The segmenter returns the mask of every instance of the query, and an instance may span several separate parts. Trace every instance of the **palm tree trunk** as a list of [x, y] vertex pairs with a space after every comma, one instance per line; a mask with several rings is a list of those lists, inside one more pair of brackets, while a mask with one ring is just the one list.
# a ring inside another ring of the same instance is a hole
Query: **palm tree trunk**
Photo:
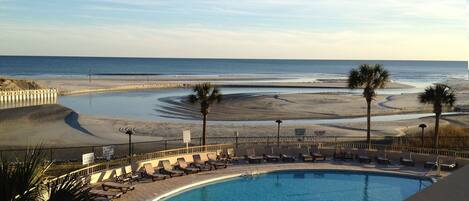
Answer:
[[206, 144], [206, 128], [207, 114], [203, 114], [203, 128], [202, 139], [203, 137], [202, 141], [202, 145], [205, 146]]
[[367, 100], [367, 139], [368, 149], [372, 148], [371, 147], [371, 101], [369, 100]]
[[434, 139], [434, 146], [437, 150], [438, 147], [439, 137], [438, 133], [439, 135], [439, 121], [441, 114], [442, 113], [436, 113], [435, 116], [435, 124]]

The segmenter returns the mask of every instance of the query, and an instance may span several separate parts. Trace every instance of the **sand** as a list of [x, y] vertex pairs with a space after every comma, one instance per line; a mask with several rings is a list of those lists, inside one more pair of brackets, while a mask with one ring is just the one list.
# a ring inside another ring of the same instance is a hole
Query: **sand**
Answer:
[[[100, 145], [116, 143], [126, 143], [128, 137], [118, 132], [119, 127], [130, 126], [137, 128], [137, 132], [133, 139], [134, 142], [143, 141], [151, 141], [172, 138], [180, 138], [184, 129], [190, 129], [193, 137], [199, 137], [201, 133], [201, 123], [185, 123], [166, 121], [148, 121], [79, 115], [73, 111], [60, 105], [45, 105], [23, 108], [0, 110], [0, 129], [5, 132], [0, 133], [0, 146], [4, 148], [31, 146], [41, 143], [45, 146], [73, 146]], [[252, 96], [248, 95], [230, 95], [225, 97], [222, 103], [215, 106], [209, 114], [209, 120], [271, 120], [273, 125], [236, 125], [232, 124], [216, 125], [208, 123], [208, 136], [234, 136], [234, 132], [238, 131], [241, 136], [276, 136], [276, 125], [273, 120], [278, 119], [331, 118], [338, 118], [364, 116], [366, 107], [364, 99], [358, 94], [354, 95], [341, 93], [325, 93], [321, 94], [289, 94]], [[92, 88], [103, 91], [146, 86], [155, 87], [181, 83], [181, 79], [144, 80], [140, 77], [120, 80], [107, 78], [93, 80], [91, 86], [85, 78], [66, 79], [62, 78], [40, 80], [41, 85], [49, 87], [57, 87], [63, 91], [78, 91], [88, 90]], [[402, 94], [390, 96], [381, 95], [377, 97], [372, 106], [373, 115], [394, 114], [420, 112], [431, 112], [431, 106], [418, 104], [417, 94]], [[313, 135], [315, 131], [322, 130], [329, 136], [365, 136], [366, 123], [339, 123], [334, 125], [282, 125], [281, 135], [294, 135], [294, 128], [307, 128], [307, 135]], [[417, 129], [417, 125], [425, 121], [430, 127], [433, 123], [433, 117], [413, 120], [386, 122], [372, 122], [372, 136], [399, 136], [409, 129]], [[175, 107], [167, 108], [167, 112], [179, 113], [186, 118], [200, 118], [196, 107], [182, 103], [176, 111]], [[463, 81], [453, 82], [462, 91], [458, 93], [458, 106], [461, 108], [469, 106], [469, 94]], [[469, 126], [469, 115], [460, 115], [441, 120], [443, 125], [450, 123], [465, 126]], [[333, 80], [318, 80], [307, 84], [310, 87], [328, 86], [332, 87], [343, 86], [343, 81]], [[290, 87], [305, 85], [305, 83], [268, 82], [261, 85], [277, 84]], [[220, 84], [233, 84], [232, 80], [213, 78]], [[198, 78], [182, 82], [185, 84], [191, 84], [206, 80]], [[250, 83], [255, 78], [241, 78]], [[241, 83], [237, 77], [235, 83]]]
[[[113, 127], [101, 126], [98, 121], [94, 121], [90, 126], [86, 118], [79, 117], [76, 113], [71, 110], [60, 105], [43, 105], [39, 106], [0, 110], [0, 128], [3, 132], [0, 133], [0, 146], [4, 148], [35, 146], [39, 144], [49, 147], [54, 146], [56, 147], [69, 146], [94, 145], [120, 143], [127, 143], [127, 136], [119, 133], [118, 128], [114, 129]], [[159, 140], [162, 138], [154, 137], [136, 136], [134, 139], [135, 142], [140, 141]]]
[[[262, 78], [247, 76], [230, 76], [226, 77], [220, 76], [92, 76], [91, 80], [85, 77], [71, 77], [49, 78], [40, 78], [36, 81], [44, 86], [52, 88], [57, 88], [62, 94], [66, 95], [82, 93], [139, 89], [149, 89], [175, 87], [190, 87], [197, 83], [204, 82], [211, 82], [216, 85], [221, 86], [244, 87], [294, 87], [317, 88], [347, 88], [346, 79], [315, 79], [306, 82], [301, 80], [291, 79], [287, 79], [272, 77], [260, 77]], [[387, 88], [399, 89], [412, 88], [412, 86], [395, 82], [390, 82], [387, 86]]]
[[[356, 117], [363, 117], [366, 113], [366, 100], [359, 94], [331, 93], [316, 93], [314, 94], [288, 94], [266, 95], [256, 95], [236, 94], [224, 96], [222, 102], [213, 105], [209, 114], [210, 120], [261, 120], [284, 119], [326, 119]], [[418, 102], [417, 94], [401, 94], [403, 95], [381, 96], [377, 96], [376, 99], [372, 104], [372, 115], [384, 115], [395, 114], [432, 112], [432, 105], [423, 105]], [[200, 119], [200, 110], [198, 105], [193, 105], [185, 101], [180, 102], [172, 100], [163, 100], [170, 105], [159, 112], [170, 115], [177, 115], [184, 118], [195, 119]]]

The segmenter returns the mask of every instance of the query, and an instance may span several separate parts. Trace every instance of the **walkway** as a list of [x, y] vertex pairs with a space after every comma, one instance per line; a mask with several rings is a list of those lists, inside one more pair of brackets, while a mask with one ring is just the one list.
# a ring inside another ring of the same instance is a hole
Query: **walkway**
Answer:
[[[226, 177], [248, 173], [271, 171], [280, 170], [300, 169], [317, 170], [321, 169], [342, 170], [365, 171], [394, 173], [401, 174], [421, 176], [425, 175], [429, 171], [418, 167], [406, 167], [390, 166], [390, 167], [370, 165], [366, 165], [353, 162], [317, 162], [315, 163], [282, 163], [276, 164], [269, 163], [257, 165], [236, 165], [230, 166], [226, 169], [206, 172], [180, 177], [173, 178], [161, 181], [151, 182], [151, 180], [147, 180], [137, 183], [136, 189], [125, 194], [121, 198], [115, 200], [122, 201], [150, 201], [185, 186], [197, 184], [201, 182], [222, 177]], [[429, 175], [434, 175], [433, 170]]]

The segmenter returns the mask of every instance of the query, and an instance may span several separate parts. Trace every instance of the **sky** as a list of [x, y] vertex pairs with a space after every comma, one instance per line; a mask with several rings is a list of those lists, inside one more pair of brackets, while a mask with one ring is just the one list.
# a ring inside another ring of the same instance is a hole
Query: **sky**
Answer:
[[43, 55], [90, 56], [159, 57], [227, 58], [349, 59], [401, 59], [424, 60], [467, 60], [469, 56], [469, 20], [469, 8], [464, 0], [295, 0], [134, 0], [0, 0], [0, 55]]

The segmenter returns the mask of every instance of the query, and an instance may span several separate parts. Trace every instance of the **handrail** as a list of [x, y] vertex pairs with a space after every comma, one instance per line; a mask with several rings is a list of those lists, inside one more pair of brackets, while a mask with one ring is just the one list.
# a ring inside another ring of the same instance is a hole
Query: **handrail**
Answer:
[[[147, 153], [139, 155], [133, 156], [132, 155], [132, 159], [138, 161], [142, 161], [160, 158], [183, 154], [193, 153], [207, 151], [215, 151], [215, 150], [228, 148], [234, 146], [231, 144], [217, 144], [215, 145], [195, 146], [191, 147], [179, 148]], [[128, 161], [129, 157], [125, 157], [120, 159], [112, 160], [105, 162], [94, 164], [71, 172], [54, 178], [47, 181], [46, 183], [51, 183], [66, 177], [67, 176], [80, 176], [89, 175], [109, 168], [110, 167], [114, 167], [122, 165], [128, 165]]]

